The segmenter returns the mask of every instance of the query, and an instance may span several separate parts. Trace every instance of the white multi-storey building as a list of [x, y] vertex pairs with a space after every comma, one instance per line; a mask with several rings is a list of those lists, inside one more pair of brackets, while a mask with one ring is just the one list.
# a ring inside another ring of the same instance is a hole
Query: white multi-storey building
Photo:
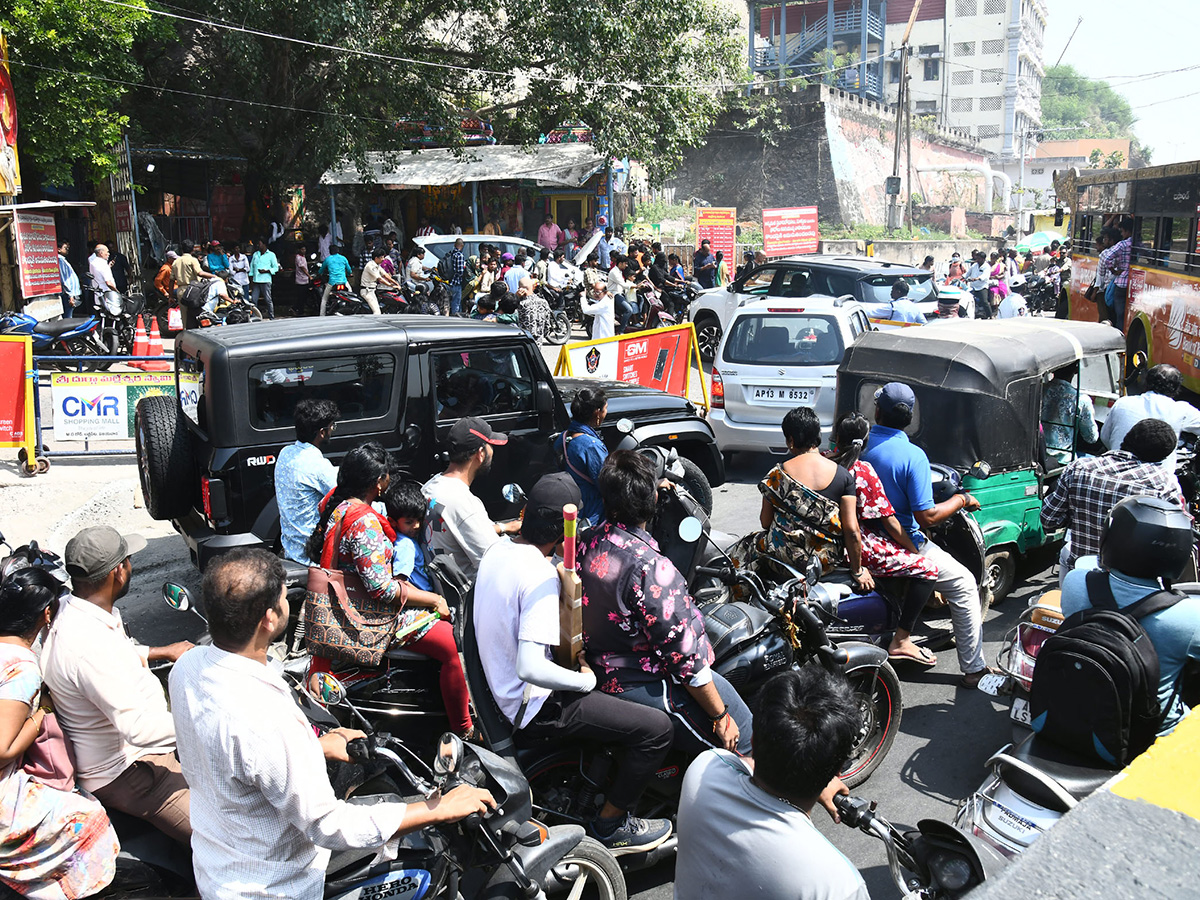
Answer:
[[[926, 0], [921, 6], [910, 37], [910, 84], [914, 116], [934, 116], [940, 124], [975, 136], [1000, 166], [1019, 165], [1023, 135], [1027, 138], [1026, 157], [1033, 153], [1031, 133], [1040, 123], [1041, 84], [1044, 73], [1043, 48], [1047, 11], [1043, 0]], [[888, 4], [885, 42], [889, 51], [896, 51], [887, 68], [887, 102], [895, 103], [901, 76], [898, 51], [913, 3], [894, 1]]]

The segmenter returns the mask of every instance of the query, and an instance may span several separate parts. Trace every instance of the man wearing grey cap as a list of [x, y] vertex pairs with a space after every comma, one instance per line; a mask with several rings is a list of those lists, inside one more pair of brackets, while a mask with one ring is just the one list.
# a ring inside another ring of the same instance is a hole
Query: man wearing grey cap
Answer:
[[46, 686], [51, 690], [59, 722], [75, 749], [77, 781], [108, 807], [145, 819], [174, 839], [188, 846], [191, 834], [188, 788], [175, 755], [175, 728], [162, 685], [146, 665], [149, 660], [175, 660], [193, 645], [186, 641], [152, 649], [131, 640], [115, 603], [128, 592], [132, 575], [131, 555], [145, 547], [145, 540], [135, 535], [123, 536], [110, 526], [94, 526], [82, 530], [67, 544], [64, 563], [72, 579], [72, 596], [61, 607], [42, 648], [40, 660]]
[[938, 567], [939, 573], [935, 585], [949, 605], [960, 668], [963, 674], [959, 685], [975, 689], [982, 676], [994, 671], [985, 664], [982, 645], [982, 615], [978, 585], [970, 570], [922, 533], [922, 528], [933, 527], [961, 510], [971, 512], [980, 508], [979, 502], [968, 493], [959, 493], [936, 505], [933, 500], [931, 467], [925, 452], [910, 441], [904, 430], [912, 423], [917, 398], [908, 385], [892, 381], [875, 392], [875, 423], [861, 458], [873, 467], [895, 512], [898, 522], [909, 534], [918, 551]]

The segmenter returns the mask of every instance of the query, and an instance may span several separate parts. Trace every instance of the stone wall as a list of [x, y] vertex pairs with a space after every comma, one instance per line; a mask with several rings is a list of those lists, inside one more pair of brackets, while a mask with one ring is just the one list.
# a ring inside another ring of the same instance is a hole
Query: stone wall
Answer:
[[[886, 211], [885, 178], [891, 175], [895, 126], [894, 109], [819, 84], [802, 90], [773, 95], [779, 105], [780, 127], [765, 140], [760, 127], [748, 128], [745, 114], [734, 114], [717, 123], [704, 146], [688, 153], [681, 167], [667, 182], [679, 195], [701, 197], [715, 206], [735, 206], [741, 219], [756, 219], [764, 208], [817, 205], [823, 222], [842, 224], [884, 224]], [[988, 200], [980, 175], [967, 173], [915, 172], [918, 167], [968, 164], [988, 165], [977, 142], [957, 132], [932, 127], [913, 131], [913, 190], [928, 204], [971, 207], [985, 206]], [[901, 178], [906, 171], [902, 153]], [[908, 197], [902, 185], [901, 197]]]

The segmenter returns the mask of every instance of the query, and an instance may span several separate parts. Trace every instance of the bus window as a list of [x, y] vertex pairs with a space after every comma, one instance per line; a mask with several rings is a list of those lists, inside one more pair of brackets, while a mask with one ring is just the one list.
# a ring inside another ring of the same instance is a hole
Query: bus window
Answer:
[[1192, 231], [1192, 220], [1184, 218], [1165, 218], [1161, 219], [1160, 244], [1162, 251], [1162, 263], [1165, 267], [1176, 270], [1182, 270], [1186, 268]]
[[1150, 265], [1158, 264], [1156, 253], [1156, 237], [1158, 222], [1158, 217], [1136, 217], [1131, 262], [1135, 264]]
[[1092, 236], [1092, 223], [1093, 217], [1089, 215], [1077, 215], [1073, 240], [1073, 246], [1078, 252], [1090, 254], [1094, 252], [1094, 248]]

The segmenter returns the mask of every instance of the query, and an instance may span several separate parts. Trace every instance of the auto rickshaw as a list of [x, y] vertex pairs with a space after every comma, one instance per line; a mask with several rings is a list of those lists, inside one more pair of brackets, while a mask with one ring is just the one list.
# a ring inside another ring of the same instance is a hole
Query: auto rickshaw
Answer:
[[1047, 454], [1042, 429], [1042, 395], [1054, 372], [1076, 361], [1080, 362], [1073, 384], [1092, 398], [1098, 425], [1121, 392], [1124, 340], [1118, 331], [1104, 324], [1022, 318], [990, 321], [961, 320], [896, 331], [863, 333], [849, 348], [838, 371], [837, 416], [856, 410], [873, 422], [875, 391], [889, 381], [908, 383], [918, 398], [908, 435], [927, 453], [931, 463], [949, 466], [962, 476], [962, 486], [979, 500], [982, 509], [971, 514], [982, 530], [982, 561], [960, 542], [945, 548], [974, 572], [982, 571], [981, 588], [997, 602], [1013, 587], [1018, 556], [1062, 538], [1062, 531], [1047, 535], [1040, 523], [1042, 500], [1065, 465], [1086, 449], [1077, 443], [1056, 457]]

